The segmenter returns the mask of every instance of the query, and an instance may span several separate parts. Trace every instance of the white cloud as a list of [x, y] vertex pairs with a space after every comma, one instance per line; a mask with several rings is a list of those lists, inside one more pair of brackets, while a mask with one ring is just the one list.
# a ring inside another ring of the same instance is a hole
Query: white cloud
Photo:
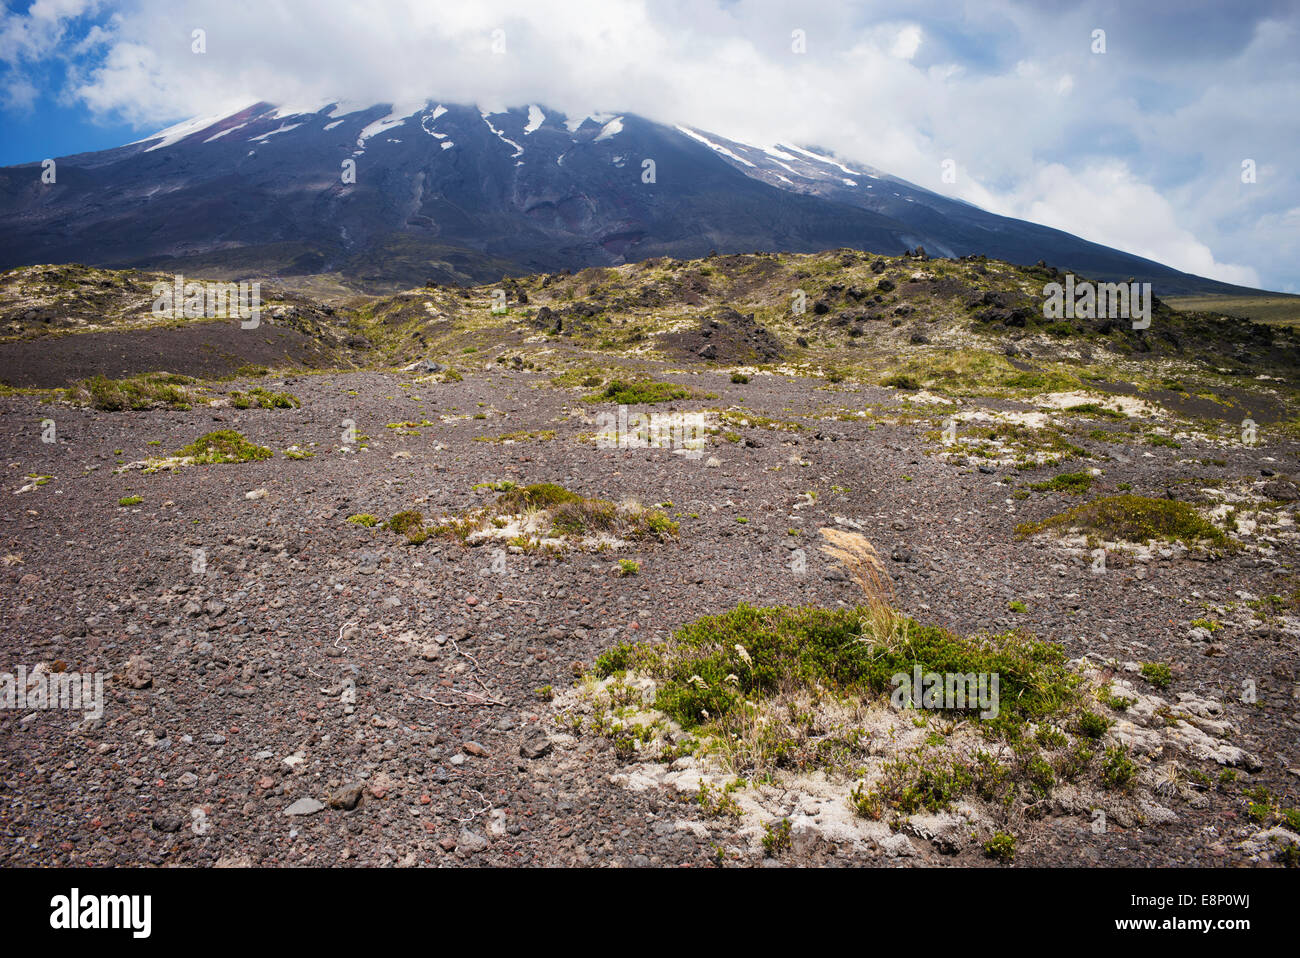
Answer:
[[[422, 0], [284, 0], [271, 4], [231, 4], [223, 0], [135, 0], [93, 37], [93, 62], [73, 61], [70, 94], [96, 114], [116, 115], [150, 129], [257, 100], [301, 103], [336, 97], [369, 104], [432, 97], [447, 103], [538, 106], [570, 115], [635, 113], [669, 124], [681, 123], [751, 142], [795, 141], [812, 144], [995, 210], [1031, 218], [1207, 276], [1299, 278], [1294, 236], [1266, 245], [1251, 229], [1269, 210], [1300, 205], [1300, 175], [1290, 168], [1300, 122], [1291, 106], [1300, 99], [1297, 71], [1267, 70], [1268, 63], [1294, 63], [1295, 25], [1261, 24], [1252, 43], [1206, 82], [1204, 64], [1119, 56], [1119, 42], [1134, 43], [1133, 28], [1108, 19], [1111, 53], [1099, 57], [1088, 50], [1097, 9], [1041, 10], [1014, 0], [956, 0], [955, 12], [936, 0], [820, 5], [794, 0], [546, 0], [432, 4]], [[13, 63], [57, 43], [68, 17], [96, 0], [40, 0], [24, 18], [7, 15], [0, 25], [0, 58]], [[1230, 174], [1245, 155], [1279, 172], [1244, 196]], [[939, 182], [940, 161], [954, 157], [962, 176], [955, 189]], [[1139, 103], [1136, 90], [1175, 90], [1171, 102]], [[196, 26], [207, 30], [207, 54], [192, 54], [189, 35]], [[790, 51], [793, 29], [806, 31], [808, 54]], [[506, 53], [493, 53], [495, 30], [502, 30]]]
[[890, 49], [890, 55], [898, 59], [909, 60], [914, 58], [922, 42], [923, 36], [921, 28], [915, 25], [908, 25], [899, 30]]
[[10, 109], [26, 111], [32, 109], [41, 91], [30, 81], [22, 77], [16, 77], [6, 83], [0, 99], [6, 109]]
[[1259, 273], [1253, 266], [1218, 262], [1209, 247], [1180, 225], [1175, 211], [1169, 202], [1149, 186], [1137, 180], [1123, 162], [1108, 161], [1073, 171], [1058, 163], [1045, 166], [1012, 193], [997, 195], [977, 190], [971, 200], [991, 210], [1068, 231], [1089, 240], [1111, 246], [1198, 275], [1246, 286], [1259, 286]]
[[52, 53], [64, 39], [68, 21], [94, 11], [100, 6], [99, 0], [36, 0], [24, 14], [6, 10], [0, 20], [0, 61], [11, 62], [40, 59]]

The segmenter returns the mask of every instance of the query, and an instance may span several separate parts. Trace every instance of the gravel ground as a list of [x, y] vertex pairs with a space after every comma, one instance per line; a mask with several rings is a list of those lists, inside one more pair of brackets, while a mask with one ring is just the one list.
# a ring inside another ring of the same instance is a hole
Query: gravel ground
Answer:
[[[1097, 575], [1049, 541], [1016, 539], [1015, 524], [1059, 512], [1071, 500], [1054, 494], [1012, 501], [1004, 468], [985, 473], [926, 454], [923, 423], [811, 422], [798, 434], [746, 428], [743, 442], [710, 445], [716, 465], [663, 450], [603, 450], [577, 439], [594, 428], [567, 412], [583, 400], [526, 372], [482, 371], [461, 382], [400, 388], [401, 377], [377, 372], [312, 375], [284, 380], [303, 408], [106, 413], [0, 397], [6, 508], [0, 516], [1, 671], [60, 662], [71, 672], [106, 672], [104, 716], [84, 724], [66, 711], [0, 711], [0, 862], [6, 865], [708, 865], [721, 847], [729, 864], [984, 864], [977, 847], [945, 851], [921, 839], [898, 845], [802, 842], [775, 860], [735, 839], [730, 826], [664, 790], [633, 791], [611, 782], [621, 763], [599, 738], [552, 746], [553, 712], [536, 689], [572, 685], [576, 668], [618, 640], [664, 638], [686, 621], [739, 604], [855, 604], [856, 588], [815, 549], [816, 529], [848, 518], [886, 555], [902, 609], [920, 619], [963, 632], [1023, 627], [1097, 659], [1169, 662], [1175, 675], [1168, 693], [1191, 692], [1223, 700], [1236, 742], [1263, 766], [1241, 779], [1271, 789], [1285, 807], [1300, 806], [1296, 635], [1276, 625], [1231, 624], [1208, 643], [1188, 634], [1203, 605], [1285, 591], [1294, 554], [1247, 551], [1211, 562], [1179, 554]], [[345, 522], [352, 513], [452, 512], [485, 502], [476, 482], [557, 482], [590, 496], [670, 503], [682, 522], [679, 540], [556, 557], [508, 554], [503, 573], [488, 550], [433, 539], [414, 548], [392, 533]], [[1019, 836], [1016, 864], [1130, 866], [1251, 864], [1251, 824], [1239, 789], [1210, 790], [1203, 808], [1178, 805], [1174, 822], [1095, 833], [1079, 815], [1047, 814]], [[1259, 478], [1295, 450], [1275, 446], [1210, 450], [1110, 447], [1104, 482], [1155, 496], [1187, 476]], [[798, 418], [829, 402], [879, 406], [891, 390], [814, 391], [806, 381], [767, 375], [737, 386], [717, 376], [711, 406], [739, 404], [773, 417]], [[317, 442], [315, 458], [192, 467], [149, 475], [115, 469], [227, 427], [276, 450]], [[554, 441], [475, 442], [473, 437], [553, 428]], [[337, 452], [345, 419], [371, 438], [367, 451]], [[429, 418], [435, 425], [404, 436], [384, 424]], [[638, 576], [614, 576], [618, 557], [641, 562]], [[40, 442], [43, 418], [55, 419], [58, 442]], [[1226, 459], [1226, 466], [1178, 464], [1194, 455]], [[1239, 702], [1244, 680], [1257, 684], [1258, 704]], [[789, 554], [806, 549], [807, 573], [793, 573]], [[54, 477], [16, 496], [29, 474]], [[793, 508], [813, 488], [816, 502]]]

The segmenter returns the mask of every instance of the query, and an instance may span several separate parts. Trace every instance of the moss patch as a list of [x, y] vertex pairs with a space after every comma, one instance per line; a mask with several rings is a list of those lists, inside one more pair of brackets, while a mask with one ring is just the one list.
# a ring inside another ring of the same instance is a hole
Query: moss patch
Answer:
[[666, 382], [644, 381], [627, 382], [622, 380], [613, 380], [602, 389], [587, 396], [588, 401], [612, 403], [622, 405], [642, 405], [694, 398], [717, 398], [710, 394], [699, 393], [689, 388]]
[[1092, 475], [1086, 472], [1061, 473], [1049, 480], [1037, 483], [1033, 483], [1028, 487], [1036, 491], [1053, 491], [1076, 495], [1083, 494], [1089, 490], [1094, 480]]
[[251, 443], [235, 430], [219, 430], [202, 436], [189, 445], [175, 452], [174, 456], [192, 458], [195, 464], [233, 463], [269, 459], [275, 454], [268, 448]]
[[511, 444], [530, 441], [553, 441], [556, 437], [556, 432], [552, 430], [540, 430], [538, 431], [519, 431], [495, 436], [480, 436], [474, 437], [474, 441], [481, 442], [489, 442], [503, 444]]
[[1202, 541], [1218, 546], [1227, 545], [1229, 540], [1223, 532], [1201, 516], [1189, 504], [1167, 499], [1158, 499], [1128, 494], [1101, 498], [1075, 507], [1062, 514], [1034, 523], [1026, 523], [1017, 527], [1017, 534], [1027, 536], [1051, 529], [1079, 529], [1108, 539], [1142, 543], [1158, 540], [1167, 541], [1180, 540], [1189, 544]]

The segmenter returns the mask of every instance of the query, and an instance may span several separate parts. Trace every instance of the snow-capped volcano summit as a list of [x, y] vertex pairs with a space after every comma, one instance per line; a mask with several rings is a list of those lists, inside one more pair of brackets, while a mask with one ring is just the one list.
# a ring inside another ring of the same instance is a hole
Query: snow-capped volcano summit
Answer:
[[363, 106], [341, 102], [279, 106], [257, 103], [224, 115], [195, 118], [121, 148], [59, 159], [55, 183], [43, 183], [39, 163], [0, 169], [0, 266], [72, 260], [104, 265], [165, 266], [247, 275], [335, 272], [367, 288], [393, 288], [434, 281], [485, 281], [509, 273], [607, 265], [661, 255], [688, 257], [732, 251], [811, 251], [844, 246], [894, 254], [919, 245], [939, 257], [978, 253], [1025, 264], [1041, 259], [1098, 278], [1155, 280], [1161, 293], [1230, 288], [1048, 228], [991, 214], [805, 144], [747, 144], [685, 125], [664, 125], [627, 113], [567, 117], [538, 103], [503, 110], [431, 100]]

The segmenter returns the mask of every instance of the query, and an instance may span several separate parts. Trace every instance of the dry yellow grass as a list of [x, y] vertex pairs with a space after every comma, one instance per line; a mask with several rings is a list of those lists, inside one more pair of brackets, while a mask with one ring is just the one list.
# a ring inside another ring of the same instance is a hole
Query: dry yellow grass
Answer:
[[892, 608], [894, 599], [892, 584], [875, 548], [866, 537], [859, 534], [823, 526], [818, 532], [826, 541], [821, 547], [822, 551], [842, 564], [867, 597], [868, 604], [883, 603]]
[[896, 598], [889, 575], [875, 548], [867, 538], [860, 534], [823, 526], [819, 531], [825, 541], [820, 548], [824, 553], [839, 562], [864, 594], [870, 635], [863, 634], [863, 639], [887, 648], [907, 640], [908, 621], [895, 610]]

